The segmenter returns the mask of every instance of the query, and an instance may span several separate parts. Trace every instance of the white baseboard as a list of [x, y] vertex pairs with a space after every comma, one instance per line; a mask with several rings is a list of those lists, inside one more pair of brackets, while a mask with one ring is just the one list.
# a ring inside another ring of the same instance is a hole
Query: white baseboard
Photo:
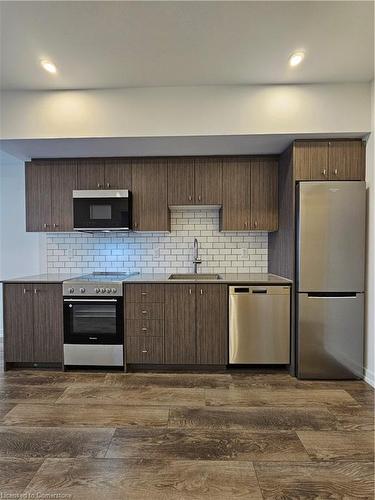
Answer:
[[375, 388], [375, 373], [372, 371], [368, 369], [365, 369], [364, 374], [364, 380], [370, 385]]

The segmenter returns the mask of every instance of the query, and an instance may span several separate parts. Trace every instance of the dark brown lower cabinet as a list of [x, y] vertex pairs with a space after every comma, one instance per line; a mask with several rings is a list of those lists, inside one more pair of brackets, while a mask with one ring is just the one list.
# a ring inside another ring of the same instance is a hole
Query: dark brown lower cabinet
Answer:
[[3, 284], [3, 295], [4, 335], [4, 356], [5, 362], [24, 363], [32, 362], [34, 358], [33, 327], [33, 288], [32, 284]]
[[196, 364], [196, 359], [195, 307], [195, 284], [169, 284], [165, 286], [165, 364]]
[[62, 295], [61, 285], [57, 284], [34, 284], [34, 291], [33, 303], [34, 317], [34, 362], [45, 363], [58, 363], [63, 361], [63, 318]]
[[227, 364], [227, 285], [205, 284], [200, 285], [190, 284], [173, 284], [165, 286], [165, 364]]
[[228, 352], [228, 325], [227, 312], [228, 308], [227, 289], [226, 285], [214, 284], [204, 284], [200, 285], [196, 285], [196, 322], [197, 364], [227, 364]]
[[62, 290], [60, 284], [39, 284], [25, 283], [23, 284], [4, 284], [3, 294], [4, 298], [4, 353], [5, 363], [63, 363], [63, 313]]

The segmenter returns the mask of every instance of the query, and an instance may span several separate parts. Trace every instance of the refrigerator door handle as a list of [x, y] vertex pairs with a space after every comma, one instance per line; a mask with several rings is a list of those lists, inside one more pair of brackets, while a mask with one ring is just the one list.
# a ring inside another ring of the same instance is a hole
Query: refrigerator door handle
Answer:
[[357, 293], [355, 292], [332, 293], [310, 293], [312, 292], [306, 294], [308, 298], [323, 299], [336, 299], [341, 298], [346, 299], [344, 298], [352, 299], [357, 297]]

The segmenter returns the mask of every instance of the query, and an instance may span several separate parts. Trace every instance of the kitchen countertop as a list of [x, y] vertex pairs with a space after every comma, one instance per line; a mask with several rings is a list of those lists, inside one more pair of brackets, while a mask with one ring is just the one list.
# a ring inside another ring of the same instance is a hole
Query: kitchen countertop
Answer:
[[66, 280], [74, 278], [78, 276], [82, 275], [82, 273], [78, 274], [66, 274], [48, 273], [43, 274], [35, 275], [2, 280], [2, 283], [61, 283]]
[[[171, 273], [162, 273], [154, 274], [140, 273], [140, 274], [132, 276], [125, 280], [124, 283], [218, 283], [235, 284], [239, 283], [267, 285], [287, 285], [292, 283], [291, 280], [269, 273], [241, 273], [237, 274], [217, 273], [223, 278], [218, 280], [213, 279], [201, 280], [190, 279], [188, 280], [172, 280], [168, 279]], [[3, 280], [2, 283], [61, 283], [66, 280], [79, 277], [83, 273], [74, 275], [68, 274], [58, 274], [50, 273]]]

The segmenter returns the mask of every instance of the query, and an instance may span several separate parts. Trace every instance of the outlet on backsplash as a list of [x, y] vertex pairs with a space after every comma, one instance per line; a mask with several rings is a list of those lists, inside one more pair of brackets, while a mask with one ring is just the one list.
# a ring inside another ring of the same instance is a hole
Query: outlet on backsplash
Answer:
[[198, 238], [199, 248], [199, 256], [203, 263], [199, 265], [199, 272], [208, 273], [251, 273], [268, 272], [267, 261], [268, 257], [267, 250], [268, 234], [263, 232], [219, 232], [219, 211], [215, 209], [204, 209], [188, 210], [179, 208], [171, 210], [171, 233], [100, 233], [96, 234], [76, 233], [47, 233], [47, 264], [48, 272], [77, 273], [87, 273], [95, 271], [137, 271], [147, 273], [173, 273], [193, 271], [193, 246], [194, 238]]

